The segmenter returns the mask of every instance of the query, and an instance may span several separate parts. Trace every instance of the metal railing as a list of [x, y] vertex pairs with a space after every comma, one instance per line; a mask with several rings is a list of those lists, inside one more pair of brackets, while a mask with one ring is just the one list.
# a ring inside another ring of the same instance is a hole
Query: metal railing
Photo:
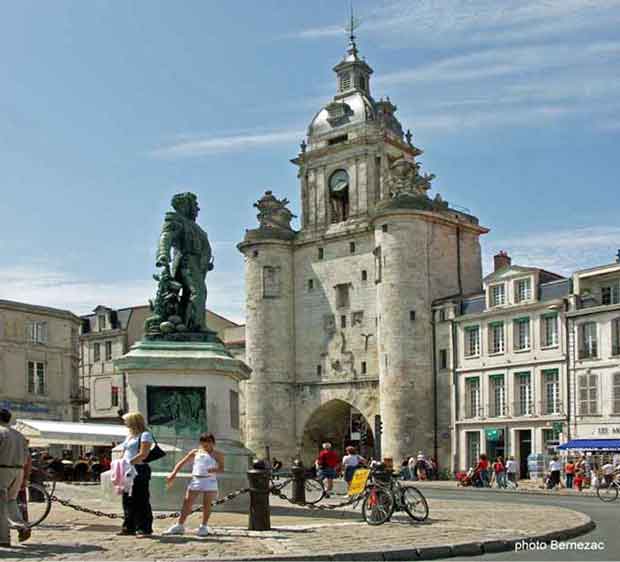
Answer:
[[479, 418], [484, 417], [484, 409], [482, 406], [478, 406], [466, 403], [464, 407], [463, 412], [462, 419], [468, 419]]
[[583, 359], [594, 358], [598, 357], [598, 347], [596, 343], [591, 343], [588, 347], [584, 347], [580, 348], [578, 353], [579, 359]]
[[500, 417], [508, 415], [508, 408], [506, 403], [502, 403], [490, 402], [488, 409], [488, 417]]
[[549, 401], [545, 400], [538, 403], [538, 411], [540, 415], [564, 415], [564, 410], [562, 402], [559, 400], [555, 400]]
[[521, 401], [513, 402], [510, 410], [512, 416], [531, 416], [536, 414], [534, 401], [532, 400], [528, 401], [522, 402]]

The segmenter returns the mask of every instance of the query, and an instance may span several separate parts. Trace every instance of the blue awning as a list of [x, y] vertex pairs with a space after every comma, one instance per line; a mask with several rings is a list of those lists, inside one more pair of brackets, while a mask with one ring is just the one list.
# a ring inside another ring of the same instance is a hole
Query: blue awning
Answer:
[[575, 439], [563, 444], [558, 447], [559, 450], [572, 450], [595, 451], [620, 451], [620, 439]]

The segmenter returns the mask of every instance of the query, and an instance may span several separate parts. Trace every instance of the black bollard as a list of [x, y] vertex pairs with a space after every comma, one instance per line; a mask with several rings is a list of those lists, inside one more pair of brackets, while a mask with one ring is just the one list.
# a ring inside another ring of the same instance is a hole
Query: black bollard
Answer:
[[292, 493], [293, 493], [292, 501], [301, 504], [305, 504], [306, 500], [305, 491], [305, 468], [302, 461], [299, 459], [294, 459], [291, 470], [293, 477]]
[[270, 493], [270, 472], [266, 468], [264, 461], [254, 461], [252, 469], [248, 470], [248, 478], [250, 489], [250, 505], [248, 529], [260, 531], [271, 530], [269, 497]]

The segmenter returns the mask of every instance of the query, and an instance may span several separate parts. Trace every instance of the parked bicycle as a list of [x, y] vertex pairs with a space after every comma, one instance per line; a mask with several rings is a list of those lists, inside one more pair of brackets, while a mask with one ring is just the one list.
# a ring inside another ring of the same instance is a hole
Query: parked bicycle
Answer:
[[390, 472], [387, 472], [385, 480], [380, 481], [384, 484], [388, 486], [394, 497], [394, 507], [391, 515], [396, 511], [406, 511], [409, 516], [416, 521], [420, 522], [424, 521], [428, 518], [429, 512], [428, 504], [424, 496], [420, 490], [412, 485], [403, 486], [397, 476]]
[[29, 485], [20, 491], [17, 498], [17, 503], [23, 522], [15, 521], [9, 514], [9, 522], [13, 527], [18, 528], [24, 527], [29, 528], [35, 527], [43, 522], [50, 513], [52, 501], [51, 496], [44, 485], [34, 482], [30, 482]]
[[601, 501], [607, 502], [611, 502], [617, 499], [619, 495], [620, 488], [620, 484], [619, 475], [615, 474], [617, 475], [605, 486], [599, 486], [597, 489], [597, 495]]

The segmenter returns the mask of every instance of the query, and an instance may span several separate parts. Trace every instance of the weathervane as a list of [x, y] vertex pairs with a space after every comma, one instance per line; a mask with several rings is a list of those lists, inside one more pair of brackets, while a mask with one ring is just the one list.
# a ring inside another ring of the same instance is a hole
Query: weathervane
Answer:
[[349, 36], [350, 44], [354, 49], [356, 48], [355, 41], [356, 36], [355, 35], [355, 30], [359, 28], [361, 24], [361, 20], [355, 18], [354, 16], [353, 1], [351, 0], [350, 7], [350, 15], [349, 22], [346, 24], [345, 29]]

